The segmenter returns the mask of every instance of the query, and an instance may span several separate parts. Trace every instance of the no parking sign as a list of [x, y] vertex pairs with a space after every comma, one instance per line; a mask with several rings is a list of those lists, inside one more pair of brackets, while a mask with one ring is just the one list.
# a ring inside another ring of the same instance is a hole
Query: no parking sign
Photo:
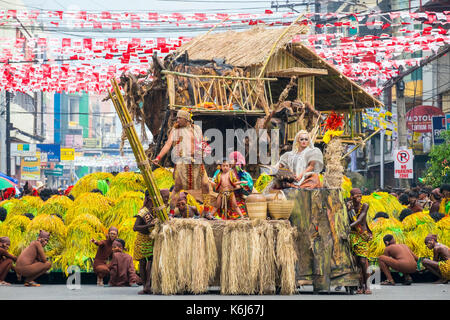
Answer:
[[413, 179], [413, 154], [411, 149], [399, 149], [394, 151], [394, 177], [398, 179]]

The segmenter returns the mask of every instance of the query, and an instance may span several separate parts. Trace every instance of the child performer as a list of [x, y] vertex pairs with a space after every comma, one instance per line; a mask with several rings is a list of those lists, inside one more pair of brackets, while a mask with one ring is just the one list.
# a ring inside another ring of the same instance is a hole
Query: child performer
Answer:
[[230, 170], [230, 164], [226, 158], [220, 166], [220, 171], [217, 175], [215, 179], [211, 182], [216, 192], [220, 193], [217, 198], [215, 206], [213, 210], [213, 215], [217, 213], [217, 211], [222, 210], [223, 215], [226, 220], [228, 217], [228, 205], [230, 204], [233, 211], [239, 214], [240, 218], [244, 218], [243, 214], [239, 209], [237, 203], [234, 192], [235, 190], [241, 188], [240, 184], [246, 183], [246, 181], [239, 181], [235, 174], [233, 170]]

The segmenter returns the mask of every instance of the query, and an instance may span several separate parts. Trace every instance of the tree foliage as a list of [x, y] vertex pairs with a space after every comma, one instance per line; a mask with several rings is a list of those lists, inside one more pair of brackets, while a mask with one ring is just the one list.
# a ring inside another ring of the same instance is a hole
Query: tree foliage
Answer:
[[450, 131], [448, 130], [441, 133], [441, 137], [445, 139], [445, 142], [439, 145], [434, 145], [430, 153], [429, 154], [430, 160], [427, 162], [428, 168], [425, 174], [424, 181], [425, 183], [434, 187], [438, 187], [445, 183], [450, 183]]

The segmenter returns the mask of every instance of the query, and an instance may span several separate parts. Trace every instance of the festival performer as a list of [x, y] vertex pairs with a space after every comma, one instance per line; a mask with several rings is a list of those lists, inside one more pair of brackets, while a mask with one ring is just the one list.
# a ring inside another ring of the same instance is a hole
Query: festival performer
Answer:
[[450, 251], [448, 247], [442, 244], [437, 242], [437, 235], [433, 234], [429, 234], [425, 239], [425, 244], [429, 249], [433, 250], [433, 260], [427, 259], [423, 259], [422, 263], [424, 267], [440, 278], [436, 283], [439, 284], [446, 284], [450, 279]]
[[34, 280], [48, 271], [51, 267], [51, 263], [48, 261], [44, 251], [44, 247], [46, 246], [48, 242], [51, 234], [43, 230], [40, 230], [37, 240], [31, 242], [29, 246], [25, 249], [22, 252], [17, 259], [15, 270], [19, 281], [22, 277], [25, 277], [24, 285], [28, 287], [37, 287], [41, 285], [37, 284]]
[[123, 252], [125, 245], [125, 241], [122, 239], [115, 239], [112, 245], [113, 254], [112, 255], [112, 259], [108, 266], [110, 273], [110, 279], [108, 285], [112, 287], [131, 286], [137, 286], [136, 282], [138, 280], [133, 263], [133, 258], [127, 253]]
[[174, 126], [170, 132], [167, 141], [156, 158], [152, 160], [155, 164], [159, 163], [160, 159], [172, 149], [171, 158], [175, 165], [174, 177], [175, 181], [171, 197], [170, 206], [172, 216], [179, 194], [181, 190], [202, 190], [203, 202], [205, 213], [209, 211], [211, 201], [209, 180], [202, 161], [203, 155], [203, 138], [201, 128], [197, 125], [193, 124], [189, 110], [180, 109], [177, 114], [177, 120]]
[[315, 148], [310, 138], [309, 133], [305, 130], [301, 130], [296, 135], [293, 144], [293, 150], [285, 153], [280, 158], [278, 165], [289, 170], [294, 173], [296, 177], [295, 180], [294, 185], [300, 188], [305, 188], [312, 189], [321, 187], [319, 175], [323, 168], [323, 155], [319, 148]]
[[382, 272], [384, 273], [387, 279], [380, 284], [383, 285], [395, 285], [393, 278], [389, 269], [390, 268], [399, 272], [403, 273], [405, 277], [404, 285], [409, 285], [413, 282], [410, 274], [416, 272], [417, 266], [418, 257], [414, 254], [408, 246], [404, 244], [397, 244], [394, 237], [390, 234], [388, 234], [383, 237], [383, 242], [385, 243], [386, 247], [384, 251], [384, 254], [378, 257], [378, 263]]
[[419, 205], [418, 200], [418, 194], [415, 192], [410, 192], [409, 195], [409, 204], [408, 208], [414, 213], [423, 211], [423, 207]]
[[164, 204], [166, 207], [169, 205], [170, 194], [170, 190], [168, 189], [160, 189], [160, 193]]
[[180, 193], [180, 195], [178, 199], [174, 213], [171, 217], [176, 218], [200, 218], [200, 215], [196, 207], [194, 206], [187, 205], [187, 195], [184, 193]]
[[440, 188], [440, 192], [442, 195], [442, 199], [440, 204], [439, 213], [448, 214], [450, 214], [450, 184], [443, 184]]
[[[238, 187], [234, 192], [234, 193], [239, 210], [241, 211], [242, 215], [247, 216], [245, 201], [245, 197], [251, 193], [253, 189], [253, 180], [251, 176], [244, 168], [246, 164], [245, 158], [239, 151], [234, 151], [229, 154], [228, 158], [230, 162], [232, 169], [239, 180], [245, 182]], [[240, 215], [236, 212], [234, 212], [229, 207], [228, 214], [229, 219], [237, 219]], [[220, 169], [217, 169], [213, 177], [213, 181], [216, 178], [220, 171]]]
[[157, 219], [156, 214], [153, 209], [153, 205], [147, 189], [145, 196], [143, 206], [138, 213], [133, 230], [137, 233], [135, 241], [134, 254], [133, 259], [139, 262], [139, 274], [143, 284], [143, 290], [139, 291], [138, 294], [151, 294], [151, 269], [153, 258], [153, 240], [150, 236]]
[[245, 218], [238, 206], [237, 203], [234, 191], [240, 188], [240, 185], [246, 183], [245, 181], [239, 181], [233, 170], [230, 169], [230, 163], [225, 158], [220, 166], [220, 171], [215, 178], [211, 183], [213, 186], [215, 191], [219, 193], [213, 211], [214, 215], [226, 220], [229, 219], [228, 214], [228, 208], [231, 208], [232, 212], [239, 214], [239, 218]]
[[360, 294], [371, 294], [368, 283], [367, 284], [368, 276], [367, 272], [368, 268], [368, 256], [369, 242], [372, 238], [372, 233], [368, 225], [366, 219], [369, 206], [367, 203], [361, 204], [362, 195], [362, 191], [358, 188], [353, 188], [350, 193], [350, 200], [347, 204], [348, 214], [349, 214], [351, 231], [349, 237], [352, 250], [356, 257], [358, 266], [359, 266], [361, 274], [361, 288], [356, 292]]
[[439, 212], [440, 205], [442, 196], [440, 192], [439, 188], [436, 188], [432, 190], [430, 197], [432, 204], [430, 208], [430, 213]]
[[17, 257], [16, 257], [8, 252], [8, 250], [10, 246], [10, 241], [9, 237], [0, 237], [0, 286], [8, 286], [11, 284], [5, 281], [5, 280], [9, 270], [14, 270], [13, 265], [12, 267], [13, 263], [17, 261]]
[[109, 273], [109, 269], [107, 265], [107, 261], [111, 258], [112, 254], [112, 245], [113, 241], [117, 238], [118, 234], [118, 229], [115, 227], [110, 227], [108, 231], [107, 240], [97, 241], [95, 239], [91, 239], [91, 242], [95, 244], [98, 248], [96, 255], [94, 259], [93, 268], [97, 276], [97, 286], [104, 286], [103, 280]]

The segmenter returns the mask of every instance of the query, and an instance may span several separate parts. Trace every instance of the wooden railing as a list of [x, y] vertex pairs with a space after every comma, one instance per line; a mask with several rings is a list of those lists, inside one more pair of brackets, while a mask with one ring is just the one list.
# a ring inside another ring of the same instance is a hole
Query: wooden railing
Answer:
[[197, 75], [163, 70], [162, 73], [166, 74], [170, 106], [187, 106], [202, 109], [233, 110], [237, 108], [243, 110], [258, 110], [256, 109], [268, 110], [272, 102], [270, 87], [265, 85], [267, 81], [276, 81], [276, 78], [254, 78], [225, 76], [207, 75]]

